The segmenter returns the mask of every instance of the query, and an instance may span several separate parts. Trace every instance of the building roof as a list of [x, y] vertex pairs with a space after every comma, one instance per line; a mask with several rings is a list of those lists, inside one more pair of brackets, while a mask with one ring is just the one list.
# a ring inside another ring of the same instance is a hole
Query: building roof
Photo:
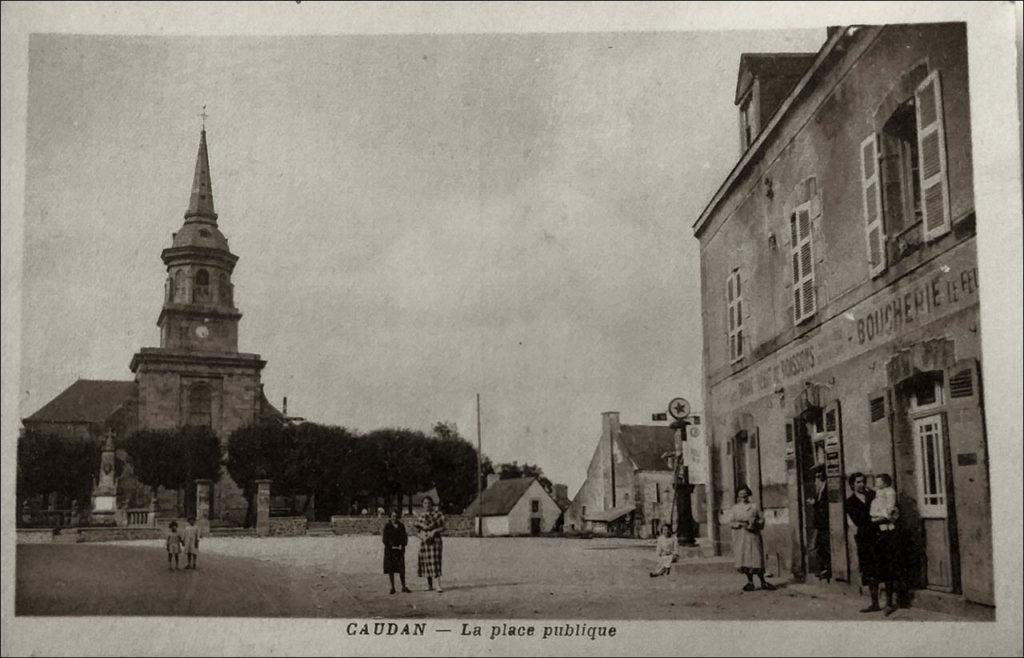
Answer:
[[621, 425], [619, 439], [620, 444], [639, 470], [664, 471], [671, 470], [663, 454], [675, 452], [675, 430], [665, 426], [641, 425]]
[[826, 61], [839, 42], [853, 32], [844, 25], [830, 29], [828, 38], [798, 81], [769, 121], [720, 185], [716, 192], [692, 225], [695, 235], [699, 237], [703, 230], [708, 219], [717, 208], [731, 188], [759, 154], [762, 147], [772, 136], [797, 98], [801, 96], [812, 84], [812, 80], [819, 71], [827, 67]]
[[635, 510], [635, 504], [627, 504], [618, 506], [605, 510], [597, 510], [592, 513], [587, 515], [584, 520], [588, 521], [611, 522], [616, 520]]
[[536, 480], [533, 476], [518, 478], [502, 479], [489, 486], [482, 492], [481, 496], [470, 503], [463, 513], [464, 515], [477, 516], [479, 502], [482, 498], [480, 516], [502, 516], [508, 514], [515, 506], [525, 493]]
[[740, 59], [734, 103], [738, 105], [753, 79], [766, 77], [779, 78], [793, 78], [794, 84], [813, 63], [818, 53], [796, 52], [774, 53], [742, 53]]
[[132, 381], [102, 380], [91, 380], [79, 379], [36, 412], [24, 420], [28, 422], [75, 422], [104, 423], [125, 402], [136, 397], [136, 383]]

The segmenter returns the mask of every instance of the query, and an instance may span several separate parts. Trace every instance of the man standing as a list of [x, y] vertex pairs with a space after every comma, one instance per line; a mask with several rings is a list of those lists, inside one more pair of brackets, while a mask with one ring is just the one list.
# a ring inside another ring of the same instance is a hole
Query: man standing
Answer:
[[856, 529], [855, 538], [862, 582], [868, 586], [871, 598], [871, 604], [860, 612], [872, 612], [882, 610], [879, 606], [879, 583], [876, 553], [876, 547], [878, 536], [878, 525], [871, 520], [870, 508], [876, 493], [866, 487], [866, 478], [861, 472], [855, 472], [849, 476], [848, 482], [853, 492], [845, 501], [846, 514], [852, 524]]
[[815, 565], [818, 570], [817, 577], [821, 579], [831, 579], [831, 562], [829, 528], [829, 506], [826, 475], [824, 464], [820, 464], [814, 467], [814, 479], [815, 492], [813, 497], [807, 499], [807, 503], [811, 506], [812, 536], [811, 546], [815, 556]]

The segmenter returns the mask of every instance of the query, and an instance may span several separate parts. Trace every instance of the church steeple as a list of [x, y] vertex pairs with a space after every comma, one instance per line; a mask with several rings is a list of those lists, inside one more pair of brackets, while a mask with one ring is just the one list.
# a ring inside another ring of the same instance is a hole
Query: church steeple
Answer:
[[185, 219], [199, 221], [207, 220], [216, 223], [217, 215], [214, 209], [205, 127], [201, 130], [201, 137], [196, 160], [194, 176], [188, 209], [185, 215]]

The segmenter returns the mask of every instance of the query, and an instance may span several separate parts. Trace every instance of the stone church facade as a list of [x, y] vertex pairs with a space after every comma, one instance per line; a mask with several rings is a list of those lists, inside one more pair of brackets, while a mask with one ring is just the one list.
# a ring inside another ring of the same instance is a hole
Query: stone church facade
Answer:
[[[214, 205], [205, 128], [201, 134], [190, 198], [182, 227], [172, 235], [171, 245], [160, 254], [167, 271], [162, 308], [157, 321], [160, 332], [159, 347], [142, 347], [129, 363], [135, 381], [120, 382], [79, 380], [23, 422], [25, 429], [80, 436], [86, 434], [99, 438], [108, 432], [123, 436], [137, 429], [167, 430], [191, 426], [208, 426], [218, 435], [226, 452], [229, 433], [266, 416], [283, 420], [282, 414], [269, 403], [263, 392], [260, 374], [266, 363], [258, 354], [238, 352], [238, 325], [242, 315], [235, 304], [232, 275], [239, 257], [230, 252], [227, 239], [220, 230]], [[210, 518], [229, 524], [240, 524], [244, 519], [246, 503], [240, 489], [224, 471], [219, 482], [214, 483], [210, 498]], [[121, 478], [118, 488], [118, 507], [148, 506], [150, 493], [129, 475]], [[159, 513], [180, 513], [181, 497], [177, 492], [164, 492], [158, 501]]]

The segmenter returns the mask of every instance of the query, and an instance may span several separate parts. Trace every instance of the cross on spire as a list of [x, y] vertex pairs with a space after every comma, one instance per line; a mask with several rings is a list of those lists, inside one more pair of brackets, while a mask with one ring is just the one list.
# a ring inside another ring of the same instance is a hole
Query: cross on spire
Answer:
[[206, 111], [206, 107], [205, 103], [202, 107], [202, 112], [196, 116], [200, 116], [202, 119], [202, 128], [205, 132], [205, 121], [208, 116], [209, 116]]

